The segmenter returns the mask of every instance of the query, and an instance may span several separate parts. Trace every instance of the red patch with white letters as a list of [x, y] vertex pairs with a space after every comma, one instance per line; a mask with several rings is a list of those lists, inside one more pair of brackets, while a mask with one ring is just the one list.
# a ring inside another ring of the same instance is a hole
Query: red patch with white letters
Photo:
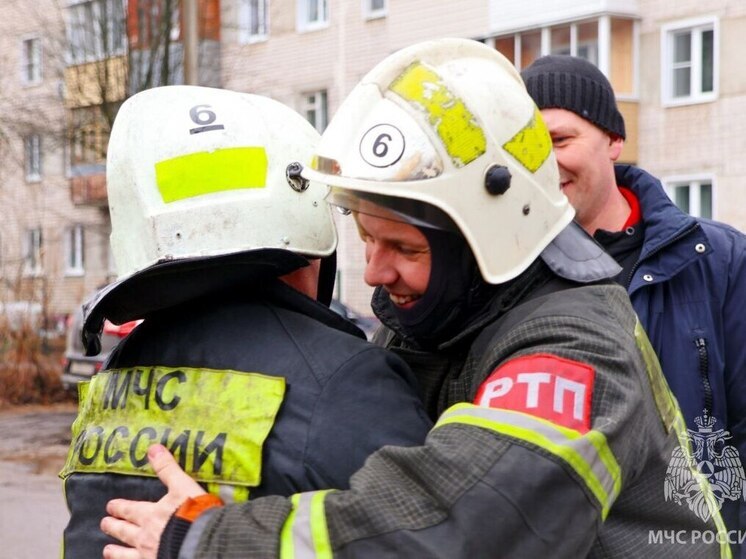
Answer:
[[595, 371], [593, 367], [587, 364], [547, 354], [536, 354], [516, 358], [498, 366], [482, 384], [477, 393], [474, 403], [481, 406], [518, 411], [542, 418], [585, 434], [591, 429], [591, 405]]

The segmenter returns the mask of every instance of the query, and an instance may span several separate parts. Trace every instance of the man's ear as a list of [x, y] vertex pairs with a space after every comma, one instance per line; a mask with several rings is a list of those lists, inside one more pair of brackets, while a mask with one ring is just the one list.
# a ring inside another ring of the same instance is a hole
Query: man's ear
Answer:
[[623, 147], [624, 143], [624, 139], [619, 136], [615, 135], [609, 135], [610, 140], [609, 147], [609, 156], [611, 161], [615, 162], [620, 157]]

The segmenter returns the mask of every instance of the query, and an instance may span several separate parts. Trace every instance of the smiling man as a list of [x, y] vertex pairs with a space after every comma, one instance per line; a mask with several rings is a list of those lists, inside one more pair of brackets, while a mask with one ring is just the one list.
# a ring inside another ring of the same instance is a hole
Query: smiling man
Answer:
[[[557, 186], [559, 177], [546, 128], [513, 66], [493, 49], [474, 41], [446, 39], [414, 45], [388, 57], [365, 77], [338, 110], [320, 142], [313, 170], [304, 168], [304, 177], [330, 185], [331, 203], [353, 212], [366, 246], [366, 281], [377, 286], [374, 301], [377, 315], [388, 328], [387, 346], [408, 362], [420, 381], [427, 410], [438, 420], [422, 447], [408, 448], [388, 446], [375, 453], [351, 479], [349, 491], [301, 492], [289, 498], [259, 498], [240, 505], [212, 506], [161, 447], [150, 453], [153, 466], [170, 491], [163, 502], [156, 504], [110, 501], [102, 528], [136, 549], [108, 546], [106, 559], [157, 558], [424, 558], [541, 557], [564, 558], [698, 558], [727, 556], [719, 513], [713, 509], [706, 523], [662, 495], [668, 460], [684, 435], [676, 406], [623, 289], [609, 280], [620, 268], [572, 221], [573, 211]], [[708, 507], [707, 487], [688, 465], [685, 446], [681, 474]], [[662, 539], [664, 534], [691, 534], [710, 531], [713, 542]], [[183, 503], [160, 534], [161, 525], [178, 504]]]
[[[385, 285], [390, 298], [400, 309], [409, 309], [415, 306], [427, 289], [431, 259], [430, 248], [426, 237], [421, 231], [399, 222], [383, 222], [373, 219], [369, 215], [357, 213], [356, 220], [361, 239], [365, 242], [365, 253], [367, 264], [364, 275], [365, 282], [372, 286]], [[396, 272], [391, 259], [403, 269], [402, 275]]]
[[82, 328], [90, 350], [95, 349], [105, 318], [119, 324], [137, 318], [146, 319], [115, 347], [101, 371], [80, 388], [80, 408], [62, 477], [70, 515], [62, 557], [69, 559], [99, 559], [106, 545], [116, 543], [98, 528], [108, 501], [115, 497], [156, 501], [166, 492], [147, 465], [148, 447], [158, 442], [171, 451], [185, 471], [223, 501], [239, 502], [265, 495], [290, 495], [302, 490], [343, 487], [371, 453], [386, 444], [420, 445], [432, 425], [420, 403], [415, 378], [401, 360], [365, 340], [363, 332], [329, 308], [335, 274], [336, 232], [324, 185], [301, 180], [297, 161], [310, 159], [320, 136], [296, 111], [266, 97], [198, 86], [164, 86], [141, 92], [123, 103], [113, 127], [107, 157], [107, 186], [112, 224], [112, 250], [120, 277], [87, 305]]
[[567, 56], [547, 56], [539, 59], [521, 73], [530, 93], [538, 105], [551, 136], [560, 171], [560, 188], [569, 199], [576, 212], [575, 220], [592, 235], [599, 229], [614, 231], [621, 230], [630, 214], [630, 196], [616, 185], [613, 163], [620, 157], [626, 133], [623, 117], [617, 108], [612, 88], [602, 73], [590, 62]]
[[[746, 509], [742, 460], [746, 457], [746, 322], [742, 308], [746, 299], [746, 237], [728, 225], [687, 215], [673, 204], [656, 178], [635, 166], [617, 164], [625, 137], [624, 121], [617, 107], [611, 84], [595, 65], [577, 57], [552, 55], [539, 58], [521, 73], [530, 94], [537, 103], [551, 135], [560, 171], [560, 185], [576, 210], [576, 219], [624, 268], [616, 280], [625, 287], [659, 357], [664, 374], [681, 407], [685, 420], [695, 437], [703, 425], [714, 432], [724, 429], [722, 441], [733, 438], [725, 447], [735, 454], [734, 461], [726, 462], [721, 452], [709, 457], [700, 453], [698, 461], [715, 460], [718, 470], [709, 476], [725, 520], [733, 531], [734, 549], [746, 535]], [[739, 557], [746, 557], [746, 550], [741, 549]]]

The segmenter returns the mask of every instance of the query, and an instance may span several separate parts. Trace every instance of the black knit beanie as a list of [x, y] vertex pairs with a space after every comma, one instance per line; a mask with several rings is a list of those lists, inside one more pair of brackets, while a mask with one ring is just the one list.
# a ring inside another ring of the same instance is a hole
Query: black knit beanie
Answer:
[[614, 135], [625, 138], [625, 127], [623, 118], [618, 109], [613, 89], [604, 74], [592, 63], [584, 59], [566, 55], [547, 55], [539, 58], [521, 72], [529, 94], [540, 109], [551, 108], [559, 108], [571, 111], [602, 129]]

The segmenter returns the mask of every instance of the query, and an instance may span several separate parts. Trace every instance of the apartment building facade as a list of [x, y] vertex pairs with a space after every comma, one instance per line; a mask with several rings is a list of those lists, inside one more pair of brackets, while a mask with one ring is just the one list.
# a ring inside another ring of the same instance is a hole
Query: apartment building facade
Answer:
[[[746, 162], [740, 156], [746, 142], [746, 69], [737, 62], [746, 38], [746, 4], [737, 0], [718, 0], [705, 4], [696, 1], [636, 0], [463, 0], [459, 3], [416, 0], [223, 0], [223, 20], [236, 26], [223, 30], [223, 87], [271, 95], [302, 112], [321, 129], [361, 76], [385, 55], [412, 42], [446, 36], [479, 39], [506, 55], [520, 69], [543, 54], [571, 54], [591, 59], [610, 78], [626, 121], [628, 137], [620, 160], [641, 166], [661, 178], [676, 204], [695, 215], [718, 219], [746, 231], [746, 207], [743, 203]], [[339, 295], [361, 311], [367, 308], [370, 292], [362, 282], [363, 256], [351, 219], [340, 219], [340, 268]]]
[[33, 2], [5, 1], [0, 8], [0, 49], [2, 70], [0, 74], [0, 233], [0, 306], [12, 309], [17, 305], [32, 304], [50, 320], [46, 327], [62, 327], [64, 315], [76, 306], [85, 295], [108, 279], [108, 231], [105, 207], [80, 207], [71, 196], [70, 183], [71, 176], [64, 80], [66, 32], [58, 2], [54, 0], [40, 0]]
[[[201, 0], [200, 83], [270, 96], [296, 109], [321, 130], [358, 80], [384, 56], [413, 42], [447, 36], [479, 39], [506, 55], [520, 69], [542, 54], [570, 53], [593, 60], [611, 80], [626, 120], [628, 137], [621, 160], [640, 165], [661, 178], [674, 201], [687, 211], [746, 229], [746, 208], [742, 183], [746, 178], [746, 162], [739, 156], [746, 144], [746, 70], [738, 61], [746, 35], [746, 3], [739, 0], [714, 0], [706, 4], [692, 0], [462, 0], [458, 3], [433, 0]], [[44, 175], [37, 183], [22, 165], [13, 175], [9, 167], [0, 169], [0, 194], [22, 210], [0, 228], [0, 254], [5, 262], [33, 261], [37, 243], [32, 224], [45, 219], [42, 235], [44, 267], [30, 278], [46, 277], [55, 309], [68, 312], [82, 293], [111, 277], [102, 151], [94, 149], [98, 160], [78, 159], [74, 137], [69, 147], [44, 145]], [[50, 42], [28, 19], [4, 17], [8, 7], [0, 7], [5, 26], [14, 20], [12, 34], [2, 33], [3, 52], [16, 52], [17, 82], [11, 86], [9, 75], [3, 79], [2, 111], [13, 110], [13, 103], [31, 110], [37, 91], [54, 92], [61, 78], [47, 69], [33, 87], [23, 81], [22, 70], [33, 78], [34, 45], [23, 42], [36, 35]], [[371, 290], [363, 282], [364, 257], [352, 219], [340, 216], [338, 296], [360, 312], [367, 312]], [[144, 56], [147, 37], [164, 13], [163, 0], [128, 0], [126, 31], [121, 31], [131, 60]], [[37, 123], [49, 125], [58, 118], [75, 123], [81, 108], [105, 104], [99, 96], [94, 104], [70, 93], [80, 90], [80, 65], [68, 61], [61, 73], [67, 92], [54, 103], [55, 112]], [[43, 0], [57, 6], [69, 28], [71, 11], [122, 0]], [[180, 1], [172, 0], [173, 57], [180, 61]], [[64, 247], [84, 246], [83, 272], [77, 276], [63, 270], [79, 270], [73, 253]], [[37, 216], [34, 204], [65, 214], [54, 226], [48, 213]], [[23, 165], [33, 167], [35, 139], [27, 140], [29, 159]], [[49, 192], [53, 184], [69, 198], [57, 201]], [[87, 135], [105, 143], [106, 126]], [[115, 75], [117, 51], [104, 57]], [[177, 66], [169, 84], [184, 79]], [[13, 7], [42, 3], [14, 0]], [[22, 142], [14, 147], [17, 158], [24, 154]], [[71, 67], [76, 68], [77, 81], [71, 78]], [[120, 96], [134, 92], [127, 85]], [[77, 224], [83, 226], [83, 234], [75, 233]], [[52, 264], [56, 252], [61, 264]]]
[[[105, 165], [109, 131], [121, 103], [131, 94], [148, 87], [183, 82], [183, 52], [181, 0], [10, 0], [0, 4], [0, 116], [0, 205], [6, 217], [0, 223], [0, 315], [4, 309], [11, 313], [31, 308], [45, 319], [47, 328], [63, 328], [65, 319], [87, 296], [116, 277], [109, 241], [111, 229], [107, 203]], [[200, 0], [198, 77], [204, 85], [219, 86], [220, 0]]]

